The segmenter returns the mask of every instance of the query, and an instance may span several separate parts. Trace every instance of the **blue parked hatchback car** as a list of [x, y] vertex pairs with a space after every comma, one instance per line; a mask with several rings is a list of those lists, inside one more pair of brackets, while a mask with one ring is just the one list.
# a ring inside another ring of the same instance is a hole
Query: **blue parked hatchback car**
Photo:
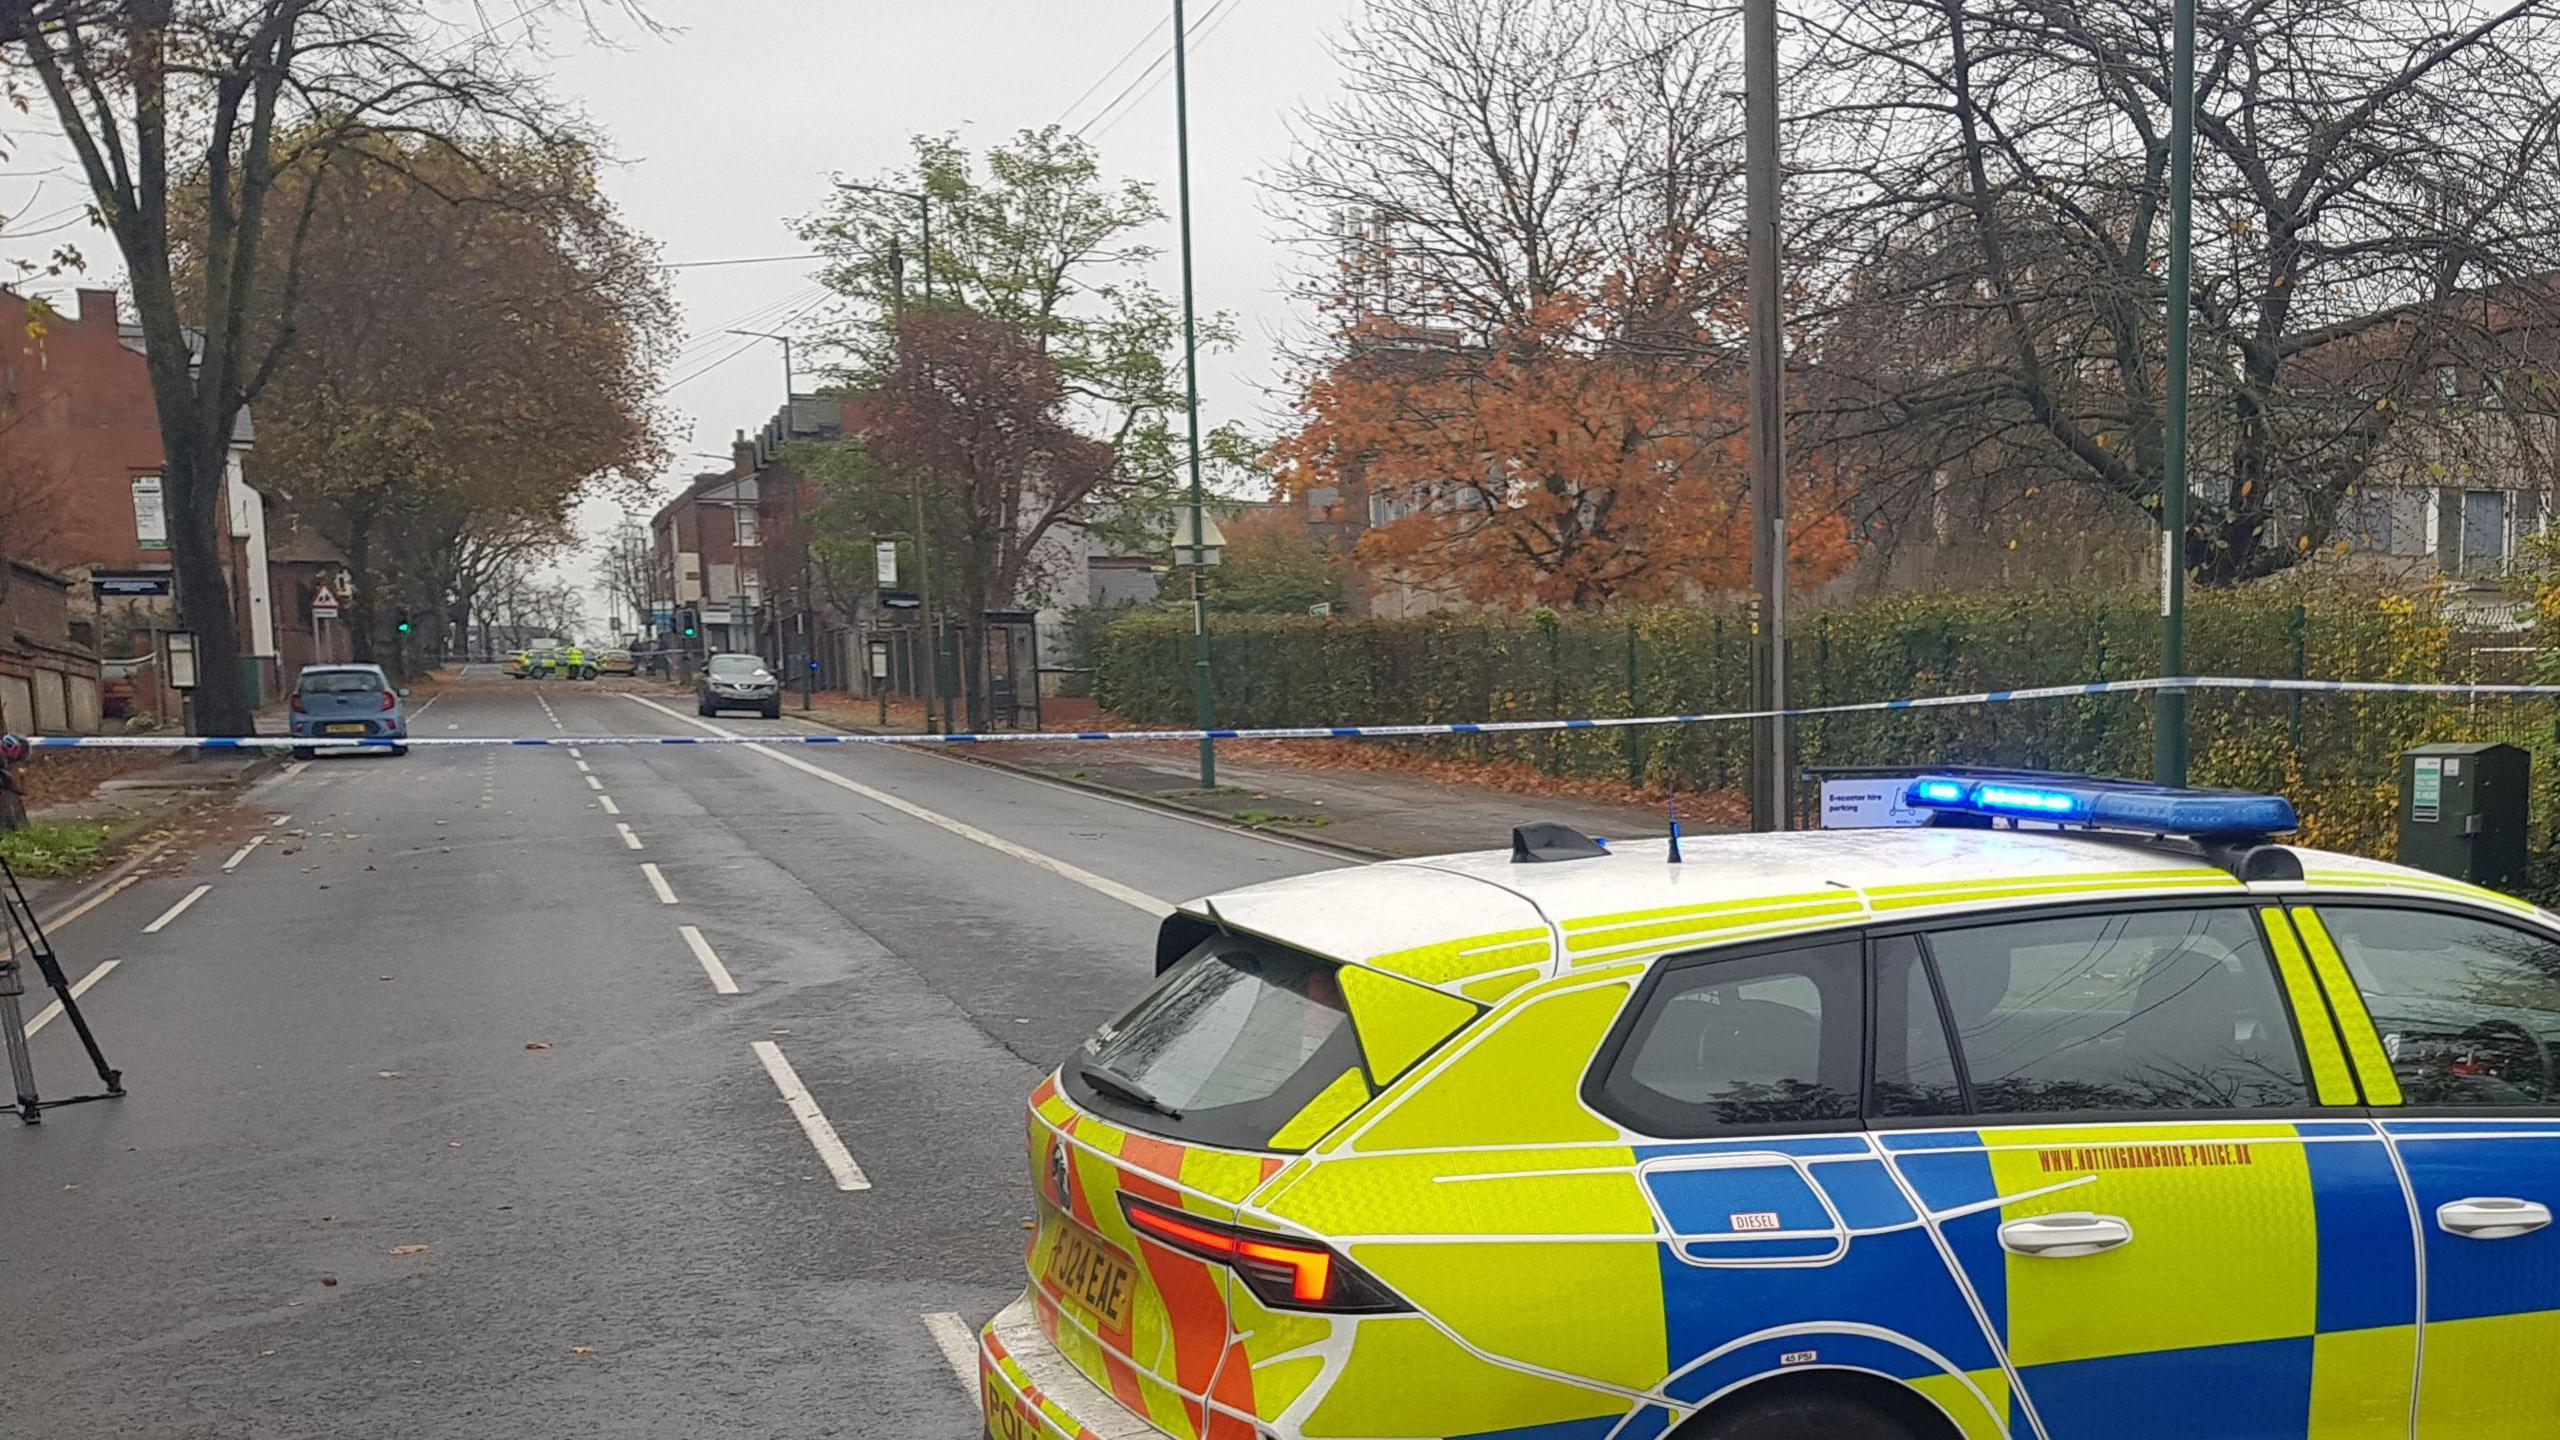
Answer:
[[387, 747], [393, 755], [406, 755], [408, 732], [405, 706], [400, 693], [379, 666], [368, 664], [309, 666], [301, 672], [291, 701], [290, 734], [295, 739], [316, 742], [294, 746], [295, 758], [312, 759], [320, 744], [351, 744], [372, 740], [376, 749], [384, 739], [393, 742]]

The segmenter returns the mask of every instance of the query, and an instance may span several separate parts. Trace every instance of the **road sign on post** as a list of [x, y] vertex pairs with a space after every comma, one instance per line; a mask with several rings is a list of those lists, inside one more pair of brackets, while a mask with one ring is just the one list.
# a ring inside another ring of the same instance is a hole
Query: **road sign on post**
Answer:
[[314, 620], [334, 620], [340, 617], [341, 601], [334, 590], [324, 582], [315, 589], [310, 604], [310, 613]]

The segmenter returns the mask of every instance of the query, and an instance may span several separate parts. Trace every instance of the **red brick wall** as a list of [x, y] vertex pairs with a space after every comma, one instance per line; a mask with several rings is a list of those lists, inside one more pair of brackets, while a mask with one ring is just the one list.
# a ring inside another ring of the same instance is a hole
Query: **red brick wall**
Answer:
[[158, 473], [164, 459], [145, 360], [121, 343], [113, 291], [81, 291], [76, 315], [56, 315], [43, 323], [39, 337], [28, 334], [29, 304], [24, 297], [0, 289], [0, 409], [17, 417], [0, 442], [8, 463], [47, 486], [54, 523], [38, 528], [32, 557], [58, 568], [89, 566], [120, 569], [166, 566], [168, 552], [143, 552], [137, 540], [131, 485], [135, 475]]

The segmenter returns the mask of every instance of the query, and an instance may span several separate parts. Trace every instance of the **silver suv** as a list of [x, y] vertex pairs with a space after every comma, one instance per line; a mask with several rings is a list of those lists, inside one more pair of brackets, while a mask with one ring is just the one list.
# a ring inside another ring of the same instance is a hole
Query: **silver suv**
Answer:
[[712, 656], [697, 679], [698, 714], [709, 717], [725, 709], [755, 710], [770, 720], [780, 718], [779, 679], [759, 656], [743, 654], [720, 654]]

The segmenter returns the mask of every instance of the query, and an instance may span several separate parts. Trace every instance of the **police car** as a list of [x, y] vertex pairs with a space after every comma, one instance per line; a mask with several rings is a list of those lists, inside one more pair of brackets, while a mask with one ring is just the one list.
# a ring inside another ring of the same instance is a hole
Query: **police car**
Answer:
[[2017, 774], [1945, 773], [1909, 783], [1927, 827], [1602, 844], [1550, 825], [1517, 831], [1512, 851], [1397, 862], [1266, 883], [1184, 905], [1162, 924], [1156, 986], [1034, 1091], [1027, 1137], [1038, 1210], [1026, 1292], [980, 1334], [986, 1430], [995, 1440], [1314, 1437], [1612, 1440], [2110, 1440], [2560, 1436], [2560, 919], [2502, 895], [2393, 865], [2275, 843], [2295, 822], [2284, 799]]

